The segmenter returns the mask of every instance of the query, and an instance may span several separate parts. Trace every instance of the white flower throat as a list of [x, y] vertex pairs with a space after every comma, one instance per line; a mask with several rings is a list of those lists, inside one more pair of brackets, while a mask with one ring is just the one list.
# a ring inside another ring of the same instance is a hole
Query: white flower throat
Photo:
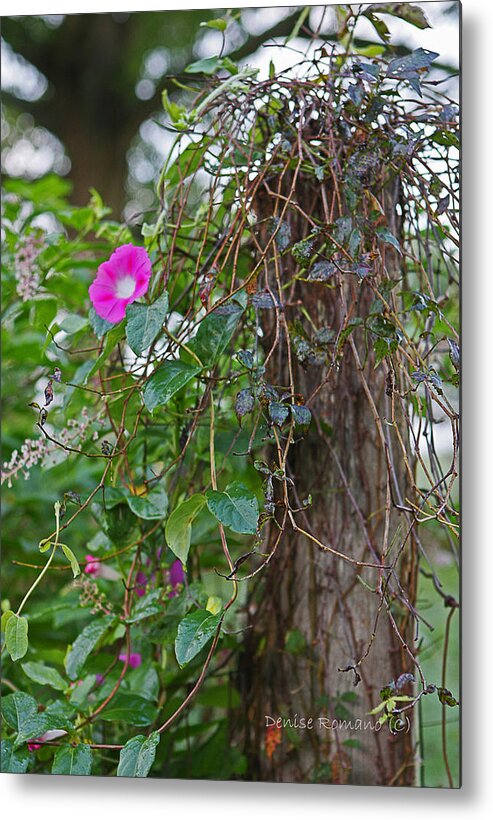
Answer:
[[135, 281], [133, 277], [128, 275], [119, 279], [116, 284], [116, 297], [122, 299], [128, 298], [133, 295], [135, 288]]

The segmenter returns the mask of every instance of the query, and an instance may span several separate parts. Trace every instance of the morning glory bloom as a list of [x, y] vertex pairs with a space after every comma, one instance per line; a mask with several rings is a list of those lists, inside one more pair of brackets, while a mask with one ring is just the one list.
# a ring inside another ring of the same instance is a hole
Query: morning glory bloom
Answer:
[[124, 318], [127, 305], [133, 302], [147, 292], [152, 271], [151, 261], [145, 249], [131, 244], [126, 244], [116, 249], [109, 260], [100, 265], [95, 279], [89, 288], [89, 294], [96, 313], [102, 318], [111, 323], [117, 323]]

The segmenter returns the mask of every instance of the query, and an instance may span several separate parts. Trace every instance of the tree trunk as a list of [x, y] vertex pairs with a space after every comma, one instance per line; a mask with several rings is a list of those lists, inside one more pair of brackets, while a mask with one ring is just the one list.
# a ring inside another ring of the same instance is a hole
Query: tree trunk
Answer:
[[[413, 669], [406, 646], [413, 647], [411, 606], [416, 569], [409, 541], [390, 580], [384, 570], [361, 566], [322, 548], [289, 525], [272, 560], [266, 568], [250, 598], [246, 653], [242, 660], [240, 680], [246, 704], [246, 744], [252, 778], [288, 782], [330, 782], [334, 783], [412, 785], [414, 778], [413, 743], [407, 720], [402, 731], [392, 734], [386, 724], [379, 731], [368, 726], [379, 718], [367, 714], [381, 701], [380, 690], [403, 673]], [[344, 344], [342, 357], [325, 380], [321, 365], [292, 362], [296, 389], [308, 402], [314, 418], [305, 440], [291, 447], [286, 467], [296, 489], [289, 489], [292, 505], [299, 508], [310, 492], [314, 498], [312, 506], [294, 516], [297, 526], [314, 535], [318, 541], [354, 561], [389, 565], [386, 553], [401, 546], [400, 517], [392, 501], [406, 495], [404, 470], [393, 466], [389, 477], [390, 452], [399, 445], [393, 428], [385, 423], [393, 414], [391, 359], [376, 366], [366, 333], [358, 327]], [[367, 317], [375, 297], [369, 285], [341, 275], [335, 288], [299, 281], [284, 299], [286, 320], [277, 353], [271, 360], [267, 375], [272, 383], [288, 385], [286, 327], [298, 317], [300, 301], [317, 327], [341, 328], [347, 316]], [[397, 211], [398, 181], [387, 181], [380, 196], [385, 205], [387, 226], [398, 236]], [[321, 188], [305, 193], [302, 181], [293, 192], [293, 199], [311, 214], [323, 212]], [[274, 211], [276, 201], [262, 195], [253, 205], [260, 220]], [[288, 217], [295, 242], [308, 233], [301, 217]], [[398, 255], [393, 251], [384, 258], [387, 277], [398, 272]], [[282, 282], [289, 280], [288, 256], [277, 258]], [[270, 347], [274, 331], [271, 319], [263, 325], [266, 351]], [[288, 717], [292, 725], [273, 731], [273, 720]], [[389, 607], [381, 596], [382, 589], [388, 593]], [[279, 530], [273, 527], [272, 542]], [[271, 364], [276, 359], [277, 373]]]

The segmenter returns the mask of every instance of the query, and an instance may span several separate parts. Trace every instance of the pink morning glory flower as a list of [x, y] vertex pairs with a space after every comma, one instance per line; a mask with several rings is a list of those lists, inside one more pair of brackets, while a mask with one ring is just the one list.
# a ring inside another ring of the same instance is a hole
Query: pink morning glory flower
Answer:
[[98, 559], [90, 554], [85, 555], [86, 564], [84, 570], [85, 573], [89, 575], [93, 575], [97, 578], [100, 574], [101, 565]]
[[104, 578], [110, 580], [117, 580], [121, 577], [119, 573], [111, 567], [106, 565], [97, 557], [90, 554], [86, 554], [85, 559], [86, 563], [84, 569], [85, 574], [91, 575], [97, 578]]
[[31, 739], [27, 743], [29, 751], [36, 751], [41, 748], [44, 742], [48, 742], [56, 739], [66, 735], [68, 733], [64, 730], [47, 730], [44, 734], [37, 738]]
[[117, 323], [124, 318], [127, 305], [133, 302], [146, 293], [152, 271], [151, 261], [145, 249], [131, 244], [126, 244], [116, 249], [107, 261], [100, 265], [95, 279], [89, 288], [89, 294], [96, 313], [102, 318], [112, 323]]
[[140, 653], [131, 653], [127, 657], [127, 653], [123, 653], [118, 656], [120, 661], [124, 662], [128, 659], [128, 663], [130, 667], [134, 669], [140, 666], [142, 662], [142, 658]]

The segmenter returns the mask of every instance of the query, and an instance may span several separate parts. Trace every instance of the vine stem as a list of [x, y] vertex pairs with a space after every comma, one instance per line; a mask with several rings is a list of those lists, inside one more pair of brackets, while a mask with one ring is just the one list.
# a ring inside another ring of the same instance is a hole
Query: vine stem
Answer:
[[[447, 747], [446, 727], [447, 721], [446, 714], [447, 706], [444, 702], [442, 705], [442, 752], [449, 785], [450, 788], [454, 788], [454, 785], [448, 758]], [[455, 611], [453, 607], [449, 613], [447, 618], [445, 630], [442, 666], [442, 688], [445, 689], [446, 683], [446, 672], [451, 620]]]
[[[163, 733], [176, 719], [193, 699], [201, 687], [204, 680], [218, 644], [221, 630], [225, 614], [235, 601], [238, 593], [238, 582], [233, 578], [233, 592], [230, 599], [225, 606], [219, 622], [210, 648], [198, 679], [191, 690], [186, 697], [175, 711], [157, 730], [159, 734]], [[215, 445], [214, 441], [215, 431], [215, 415], [213, 391], [211, 389], [210, 398], [210, 450], [211, 472], [211, 484], [213, 489], [217, 491], [217, 477], [215, 457]], [[230, 571], [233, 572], [233, 563], [229, 551], [227, 541], [222, 524], [218, 524], [219, 528], [223, 550], [229, 565]]]
[[49, 568], [54, 557], [58, 544], [60, 528], [60, 520], [59, 516], [60, 512], [60, 506], [59, 502], [55, 502], [55, 513], [56, 525], [55, 538], [50, 556], [46, 564], [25, 595], [15, 615], [20, 615], [23, 608], [32, 593], [44, 576]]
[[[57, 548], [60, 528], [59, 514], [60, 510], [60, 506], [59, 502], [55, 502], [55, 512], [56, 524], [55, 539], [51, 553], [47, 562], [25, 595], [14, 615], [19, 616], [24, 606], [34, 590], [40, 582], [47, 571], [48, 570], [53, 559]], [[6, 646], [6, 641], [5, 639], [1, 651], [3, 652]], [[45, 542], [41, 541], [40, 544]]]

